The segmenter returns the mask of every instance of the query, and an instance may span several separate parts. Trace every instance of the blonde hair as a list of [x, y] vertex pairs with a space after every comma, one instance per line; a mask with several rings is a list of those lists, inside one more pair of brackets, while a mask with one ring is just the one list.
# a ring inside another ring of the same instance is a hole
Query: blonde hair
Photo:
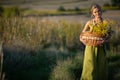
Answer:
[[99, 9], [101, 11], [102, 13], [102, 11], [101, 7], [97, 4], [93, 4], [91, 8], [91, 14], [95, 8]]

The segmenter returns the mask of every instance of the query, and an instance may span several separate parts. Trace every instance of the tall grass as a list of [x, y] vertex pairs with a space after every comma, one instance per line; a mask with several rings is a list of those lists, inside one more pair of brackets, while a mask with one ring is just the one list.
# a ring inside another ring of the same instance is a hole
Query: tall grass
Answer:
[[[65, 21], [61, 21], [57, 23], [52, 22], [48, 20], [45, 20], [38, 18], [31, 17], [27, 18], [15, 17], [9, 18], [5, 18], [2, 17], [1, 21], [0, 19], [1, 26], [0, 24], [1, 32], [1, 36], [4, 41], [4, 46], [3, 44], [4, 52], [4, 69], [6, 76], [7, 79], [12, 80], [29, 80], [38, 80], [42, 79], [47, 80], [50, 75], [51, 69], [52, 71], [52, 66], [54, 67], [56, 63], [56, 57], [58, 60], [65, 59], [70, 56], [74, 56], [76, 54], [67, 54], [69, 53], [68, 49], [69, 50], [73, 51], [75, 49], [74, 47], [76, 46], [76, 51], [81, 45], [81, 43], [79, 41], [79, 35], [82, 28], [80, 23], [68, 23]], [[73, 42], [72, 41], [72, 40], [77, 40]], [[77, 47], [76, 45], [74, 44], [77, 44]], [[31, 78], [30, 76], [31, 74]]]
[[[66, 21], [53, 22], [48, 20], [45, 20], [39, 17], [40, 18], [34, 17], [26, 17], [28, 18], [17, 17], [5, 18], [1, 17], [0, 22], [0, 29], [1, 37], [4, 42], [3, 44], [4, 60], [3, 65], [3, 69], [5, 72], [5, 78], [9, 80], [60, 80], [67, 80], [65, 79], [74, 80], [78, 80], [80, 77], [82, 66], [82, 55], [84, 47], [82, 43], [79, 40], [79, 36], [83, 27], [82, 27], [81, 23], [70, 23]], [[111, 39], [106, 46], [106, 48], [108, 52], [107, 56], [109, 63], [109, 77], [110, 75], [112, 80], [120, 78], [119, 77], [120, 72], [115, 70], [119, 70], [119, 58], [116, 57], [119, 55], [120, 42], [119, 44], [120, 32], [120, 24], [116, 23], [115, 25], [111, 25], [115, 27], [112, 27], [114, 31], [113, 35]], [[117, 67], [114, 70], [113, 67]]]
[[0, 80], [4, 80], [4, 76], [3, 69], [3, 48], [2, 45], [3, 47], [3, 42], [1, 40], [0, 42]]
[[73, 47], [79, 48], [81, 45], [79, 41], [79, 35], [82, 28], [81, 24], [79, 23], [68, 23], [64, 21], [62, 21], [54, 23], [48, 20], [43, 20], [39, 18], [32, 18], [34, 17], [26, 18], [15, 17], [13, 18], [2, 18], [0, 21], [1, 25], [0, 26], [2, 35], [5, 42], [6, 43], [12, 43], [21, 45], [29, 47], [37, 47], [41, 48], [41, 49], [45, 47], [49, 47], [49, 45], [53, 45], [59, 48], [60, 47], [66, 47], [70, 49], [75, 48]]
[[67, 60], [57, 61], [57, 66], [55, 66], [54, 70], [52, 72], [49, 80], [79, 80], [81, 75], [82, 69], [83, 55], [79, 54], [78, 54], [73, 58], [68, 58]]

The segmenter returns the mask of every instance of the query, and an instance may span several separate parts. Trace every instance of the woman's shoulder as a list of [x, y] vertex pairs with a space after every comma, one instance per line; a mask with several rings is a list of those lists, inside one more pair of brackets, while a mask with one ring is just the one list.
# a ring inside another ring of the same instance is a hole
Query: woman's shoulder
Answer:
[[93, 19], [87, 21], [87, 25], [90, 27], [94, 25], [95, 24]]
[[88, 24], [89, 25], [93, 23], [93, 19], [89, 20], [88, 20], [86, 24]]

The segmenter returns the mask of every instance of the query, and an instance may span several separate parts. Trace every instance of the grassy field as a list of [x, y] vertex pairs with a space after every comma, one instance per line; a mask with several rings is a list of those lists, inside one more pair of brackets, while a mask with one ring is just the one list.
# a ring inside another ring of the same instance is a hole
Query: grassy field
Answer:
[[[45, 16], [41, 18], [48, 19], [50, 19], [52, 21], [57, 21], [64, 20], [68, 21], [79, 22], [84, 23], [90, 19], [91, 19], [89, 12], [89, 10], [90, 6], [94, 3], [97, 3], [101, 5], [102, 6], [107, 3], [110, 3], [110, 0], [101, 0], [103, 1], [99, 0], [18, 0], [20, 1], [13, 0], [9, 0], [11, 1], [3, 0], [5, 1], [1, 1], [1, 5], [4, 4], [4, 6], [11, 6], [15, 7], [14, 6], [22, 8], [24, 8], [23, 12], [22, 10], [22, 15], [25, 16], [37, 16], [35, 17], [43, 16]], [[115, 7], [112, 7], [108, 6], [110, 7], [101, 7], [106, 11], [103, 13], [103, 17], [105, 18], [112, 19], [118, 21], [120, 20], [120, 11], [118, 10], [114, 10], [119, 8]], [[58, 11], [58, 9], [62, 6], [65, 10], [66, 11]], [[80, 10], [76, 10], [77, 7]]]
[[9, 0], [11, 1], [7, 0], [1, 1], [2, 4], [9, 5], [14, 5], [22, 7], [24, 7], [36, 10], [56, 10], [59, 6], [63, 6], [67, 9], [73, 9], [75, 7], [84, 8], [88, 7], [87, 8], [91, 6], [91, 4], [96, 3], [100, 3], [98, 4], [103, 5], [104, 3], [108, 3], [111, 1], [109, 0], [104, 0], [106, 1], [102, 0], [103, 1], [99, 0], [18, 0], [20, 1], [14, 0]]
[[[1, 24], [0, 26], [2, 34], [1, 39], [2, 37], [4, 41], [3, 48], [4, 55], [3, 70], [5, 73], [5, 78], [8, 80], [67, 80], [79, 80], [81, 74], [83, 57], [84, 46], [79, 40], [79, 34], [80, 34], [83, 27], [82, 27], [81, 23], [73, 23], [75, 22], [68, 23], [67, 21], [53, 22], [46, 20], [43, 21], [42, 19], [35, 17], [29, 17], [25, 18], [17, 17], [14, 17], [10, 18], [1, 18], [0, 22]], [[120, 24], [118, 23], [117, 23], [113, 25], [115, 27], [112, 27], [115, 32], [112, 37], [110, 41], [106, 46], [108, 63], [109, 63], [109, 80], [118, 80], [120, 76], [119, 68], [120, 66], [120, 56], [119, 52], [120, 45], [119, 40], [120, 34], [119, 36], [120, 28]]]
[[[5, 11], [4, 15], [9, 15], [5, 17], [0, 17], [0, 36], [2, 40], [3, 41], [4, 41], [2, 48], [3, 48], [3, 63], [0, 64], [0, 66], [3, 66], [3, 70], [5, 77], [6, 80], [79, 80], [81, 75], [83, 58], [84, 54], [83, 55], [85, 46], [79, 41], [79, 36], [83, 28], [84, 23], [90, 19], [91, 19], [90, 15], [83, 14], [81, 15], [75, 15], [77, 14], [71, 15], [55, 15], [49, 16], [51, 15], [45, 16], [26, 16], [22, 17], [18, 16], [14, 17], [14, 12], [10, 11], [10, 14], [6, 8], [6, 13]], [[120, 78], [120, 40], [119, 42], [120, 36], [120, 22], [119, 24], [120, 16], [120, 10], [110, 10], [104, 12], [103, 15], [104, 18], [107, 18], [113, 22], [112, 27], [114, 31], [113, 35], [109, 42], [106, 45], [107, 56], [108, 64], [108, 72], [109, 80], [119, 80]], [[65, 6], [66, 10], [67, 8], [71, 9], [76, 7], [77, 6], [81, 8], [90, 6], [88, 2], [93, 3], [92, 0], [84, 0], [86, 1], [78, 0], [33, 0], [18, 0], [20, 1], [13, 0], [5, 1], [5, 0], [2, 2], [8, 6], [11, 5], [17, 5], [17, 6], [26, 8], [31, 11], [37, 10], [38, 12], [41, 10], [45, 10], [55, 11], [60, 5]], [[101, 0], [93, 0], [100, 2], [101, 5], [105, 3], [101, 2], [106, 0], [99, 1]], [[38, 13], [36, 12], [30, 12], [33, 13]], [[41, 11], [40, 14], [42, 13]]]

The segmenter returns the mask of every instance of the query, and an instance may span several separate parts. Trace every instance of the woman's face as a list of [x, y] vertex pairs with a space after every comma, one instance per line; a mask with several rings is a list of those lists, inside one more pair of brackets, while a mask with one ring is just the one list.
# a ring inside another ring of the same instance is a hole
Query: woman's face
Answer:
[[93, 16], [97, 18], [101, 18], [102, 14], [101, 10], [100, 10], [97, 8], [93, 9], [93, 13], [92, 11]]

